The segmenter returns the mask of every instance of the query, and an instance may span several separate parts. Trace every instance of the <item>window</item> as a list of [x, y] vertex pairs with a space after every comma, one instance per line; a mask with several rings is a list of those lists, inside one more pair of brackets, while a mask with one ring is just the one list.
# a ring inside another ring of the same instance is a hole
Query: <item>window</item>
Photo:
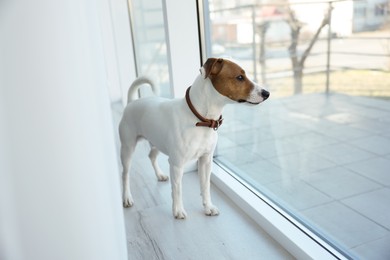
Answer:
[[170, 97], [171, 93], [167, 47], [166, 33], [163, 15], [162, 0], [149, 0], [145, 1], [137, 0], [131, 0], [129, 5], [131, 17], [132, 36], [134, 44], [134, 48], [137, 72], [137, 76], [146, 75], [153, 75], [156, 85], [160, 86], [161, 96]]
[[[224, 112], [225, 121], [219, 132], [219, 141], [215, 161], [234, 175], [261, 197], [274, 203], [291, 217], [348, 257], [371, 258], [387, 258], [389, 253], [387, 246], [390, 240], [390, 184], [390, 136], [388, 132], [390, 125], [390, 71], [388, 54], [389, 31], [375, 31], [363, 36], [352, 33], [352, 16], [354, 12], [352, 3], [342, 2], [332, 3], [331, 29], [327, 24], [320, 26], [329, 13], [330, 4], [326, 2], [287, 4], [283, 5], [257, 4], [253, 1], [227, 1], [205, 0], [205, 23], [206, 56], [229, 56], [238, 60], [253, 78], [267, 85], [271, 93], [270, 99], [256, 107], [235, 105], [226, 108]], [[302, 78], [293, 72], [300, 68], [291, 66], [292, 53], [301, 61], [320, 27], [318, 37], [303, 64]], [[291, 53], [291, 30], [298, 28], [299, 43], [295, 51]], [[342, 34], [345, 38], [334, 38]]]
[[354, 15], [357, 17], [365, 17], [366, 15], [367, 10], [365, 6], [356, 6], [354, 9]]
[[387, 5], [386, 3], [383, 3], [375, 5], [375, 16], [385, 16], [387, 12]]

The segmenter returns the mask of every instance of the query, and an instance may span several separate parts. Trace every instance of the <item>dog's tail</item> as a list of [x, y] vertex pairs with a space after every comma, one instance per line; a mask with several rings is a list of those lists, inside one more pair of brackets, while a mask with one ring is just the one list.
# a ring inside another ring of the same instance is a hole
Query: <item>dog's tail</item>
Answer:
[[128, 96], [127, 103], [129, 103], [134, 100], [135, 100], [136, 93], [138, 89], [139, 89], [141, 85], [146, 84], [150, 85], [153, 92], [157, 95], [158, 95], [159, 90], [154, 83], [153, 80], [145, 76], [140, 76], [142, 77], [138, 77], [131, 85], [128, 91]]

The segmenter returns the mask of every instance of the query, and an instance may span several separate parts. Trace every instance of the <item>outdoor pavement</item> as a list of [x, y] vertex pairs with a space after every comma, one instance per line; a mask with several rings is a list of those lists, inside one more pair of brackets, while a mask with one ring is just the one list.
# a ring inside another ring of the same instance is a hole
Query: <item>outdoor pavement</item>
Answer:
[[363, 259], [390, 259], [390, 168], [390, 101], [363, 97], [356, 97], [338, 94], [309, 94], [277, 99], [270, 99], [258, 106], [236, 105], [227, 106], [223, 114], [225, 119], [220, 129], [216, 160], [228, 165], [245, 179], [253, 184], [257, 189], [288, 209], [324, 235], [342, 246], [352, 254]]

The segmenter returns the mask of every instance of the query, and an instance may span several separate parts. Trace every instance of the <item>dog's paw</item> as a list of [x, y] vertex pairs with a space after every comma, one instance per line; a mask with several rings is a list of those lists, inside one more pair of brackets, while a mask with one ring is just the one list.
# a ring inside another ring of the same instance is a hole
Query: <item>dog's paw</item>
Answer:
[[167, 181], [169, 178], [167, 175], [164, 175], [162, 174], [157, 177], [158, 179], [158, 181], [163, 182]]
[[123, 207], [126, 208], [132, 207], [134, 205], [134, 201], [133, 200], [129, 198], [125, 198], [123, 201]]
[[177, 219], [186, 219], [187, 215], [187, 214], [184, 209], [180, 210], [175, 210], [173, 213], [173, 214], [176, 220]]
[[204, 209], [204, 211], [205, 215], [210, 216], [215, 216], [219, 215], [219, 209], [215, 206], [213, 205], [209, 205], [211, 206], [206, 206]]

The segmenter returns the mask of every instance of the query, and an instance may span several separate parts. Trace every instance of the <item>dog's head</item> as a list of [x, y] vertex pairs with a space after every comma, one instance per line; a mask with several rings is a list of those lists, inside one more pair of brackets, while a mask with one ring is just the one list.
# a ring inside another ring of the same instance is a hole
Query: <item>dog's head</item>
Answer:
[[258, 104], [266, 100], [270, 95], [270, 93], [249, 79], [247, 77], [244, 70], [237, 64], [229, 60], [218, 58], [209, 58], [203, 66], [204, 77], [210, 79], [215, 89], [221, 94], [234, 101], [240, 102], [245, 102], [251, 104]]

